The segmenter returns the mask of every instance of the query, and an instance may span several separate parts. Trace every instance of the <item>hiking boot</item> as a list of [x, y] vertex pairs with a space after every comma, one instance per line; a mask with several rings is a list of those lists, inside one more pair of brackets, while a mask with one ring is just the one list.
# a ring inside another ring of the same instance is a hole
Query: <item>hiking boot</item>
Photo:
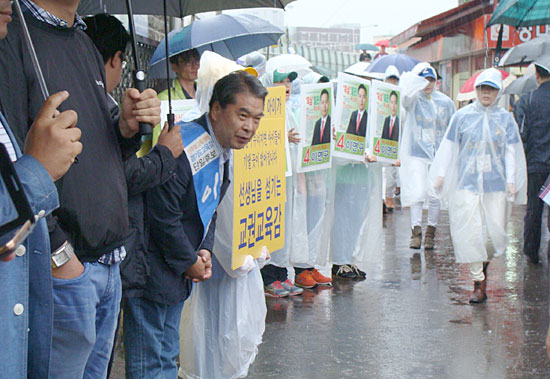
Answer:
[[312, 271], [311, 269], [311, 274], [312, 278], [316, 281], [318, 285], [323, 286], [331, 286], [332, 284], [332, 279], [321, 274], [317, 269], [313, 269]]
[[358, 278], [357, 274], [350, 265], [346, 264], [344, 265], [333, 265], [332, 270], [332, 275], [335, 276], [342, 277], [340, 278], [354, 279]]
[[317, 283], [312, 276], [312, 275], [311, 271], [307, 270], [305, 270], [296, 276], [295, 280], [295, 284], [300, 287], [309, 289], [314, 287], [318, 284]]
[[366, 273], [358, 268], [359, 267], [354, 264], [352, 264], [351, 267], [358, 277], [362, 278], [366, 278]]
[[472, 304], [482, 303], [486, 301], [487, 300], [486, 291], [486, 280], [482, 280], [484, 281], [474, 281], [474, 290], [471, 295], [469, 301]]
[[386, 204], [385, 202], [388, 211], [391, 212], [393, 212], [395, 205], [394, 207], [394, 203], [393, 198], [387, 197], [386, 200]]
[[428, 225], [426, 229], [424, 243], [424, 249], [426, 250], [430, 250], [434, 249], [434, 240], [436, 227]]
[[290, 296], [294, 296], [299, 295], [303, 293], [303, 289], [296, 286], [288, 279], [281, 283], [281, 284], [283, 288], [287, 291], [288, 291]]
[[285, 297], [289, 296], [289, 292], [284, 288], [283, 287], [281, 281], [277, 281], [267, 286], [264, 286], [264, 291], [266, 296], [278, 298]]
[[409, 247], [412, 249], [420, 249], [422, 240], [422, 231], [421, 226], [416, 226], [412, 229], [412, 233]]

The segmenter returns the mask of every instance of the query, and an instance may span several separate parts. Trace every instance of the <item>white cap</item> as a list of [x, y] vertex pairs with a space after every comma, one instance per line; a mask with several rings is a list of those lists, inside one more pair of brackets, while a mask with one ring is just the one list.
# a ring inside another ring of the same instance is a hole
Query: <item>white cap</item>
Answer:
[[389, 65], [386, 70], [384, 74], [384, 80], [385, 80], [391, 77], [395, 77], [399, 79], [400, 79], [400, 74], [397, 68], [393, 65]]
[[534, 62], [535, 65], [540, 67], [549, 72], [550, 72], [550, 55], [545, 55], [538, 57]]
[[487, 85], [500, 90], [502, 89], [502, 75], [500, 71], [494, 68], [489, 68], [481, 73], [476, 79], [474, 86], [476, 88], [482, 85]]

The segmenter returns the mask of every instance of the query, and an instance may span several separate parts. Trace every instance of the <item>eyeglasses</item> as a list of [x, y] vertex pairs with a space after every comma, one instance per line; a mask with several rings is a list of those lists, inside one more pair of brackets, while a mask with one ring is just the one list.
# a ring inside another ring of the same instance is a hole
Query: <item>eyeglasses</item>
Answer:
[[181, 64], [185, 66], [199, 66], [200, 64], [200, 60], [196, 59], [183, 60], [179, 59], [178, 62], [178, 64]]

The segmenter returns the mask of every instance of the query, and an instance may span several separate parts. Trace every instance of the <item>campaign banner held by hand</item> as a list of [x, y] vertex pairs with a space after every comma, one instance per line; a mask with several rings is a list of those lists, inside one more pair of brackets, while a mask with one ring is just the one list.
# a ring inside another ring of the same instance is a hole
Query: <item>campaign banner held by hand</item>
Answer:
[[336, 105], [333, 124], [335, 137], [335, 142], [333, 146], [334, 156], [356, 161], [363, 161], [364, 152], [366, 147], [366, 134], [370, 120], [368, 116], [369, 106], [370, 82], [367, 80], [343, 73], [338, 73], [338, 85]]
[[300, 134], [302, 137], [299, 147], [299, 159], [297, 165], [297, 172], [301, 173], [325, 169], [331, 167], [331, 154], [332, 136], [331, 115], [333, 107], [333, 91], [331, 83], [320, 83], [322, 84], [301, 85], [301, 105]]
[[233, 202], [234, 206], [233, 219], [233, 245], [232, 268], [236, 269], [243, 265], [247, 254], [255, 258], [260, 256], [265, 245], [271, 253], [284, 247], [285, 220], [286, 184], [286, 161], [285, 142], [286, 138], [285, 125], [285, 87], [278, 87], [268, 88], [269, 92], [265, 100], [264, 116], [253, 139], [243, 149], [234, 150], [233, 181]]
[[401, 95], [400, 88], [391, 84], [378, 81], [373, 81], [371, 86], [370, 107], [369, 118], [371, 122], [367, 133], [368, 145], [371, 154], [375, 155], [381, 162], [395, 163], [398, 158], [400, 135]]

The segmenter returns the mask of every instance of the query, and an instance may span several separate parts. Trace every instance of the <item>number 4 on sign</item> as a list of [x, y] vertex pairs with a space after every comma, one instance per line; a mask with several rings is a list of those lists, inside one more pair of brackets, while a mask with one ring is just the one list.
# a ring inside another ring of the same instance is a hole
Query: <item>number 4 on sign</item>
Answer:
[[310, 151], [309, 147], [306, 151], [305, 155], [303, 160], [305, 164], [309, 164], [310, 162]]
[[380, 140], [378, 140], [375, 146], [374, 151], [375, 153], [380, 154], [381, 150], [380, 152]]
[[344, 148], [344, 139], [345, 135], [343, 133], [338, 140], [337, 144], [336, 146], [341, 150], [345, 149]]

